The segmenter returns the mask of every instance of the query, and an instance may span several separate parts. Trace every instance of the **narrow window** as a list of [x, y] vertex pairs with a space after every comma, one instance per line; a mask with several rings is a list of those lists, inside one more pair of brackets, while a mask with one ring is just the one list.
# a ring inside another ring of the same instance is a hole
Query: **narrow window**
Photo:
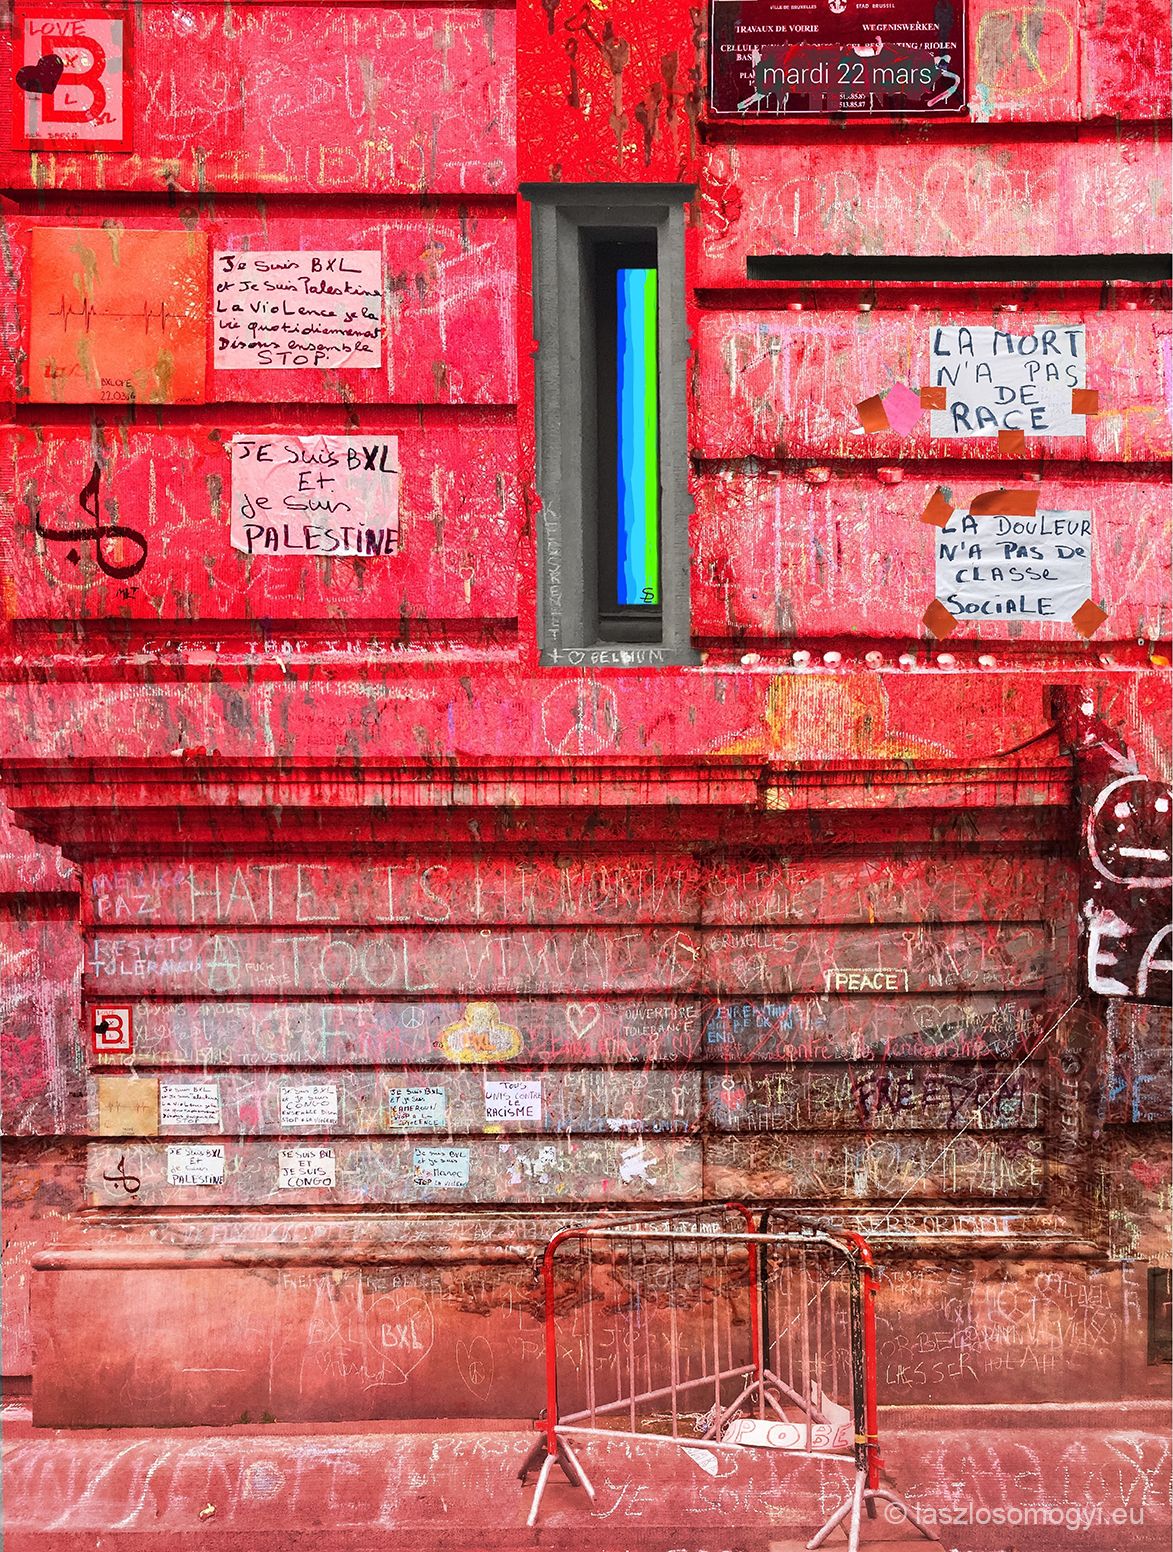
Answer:
[[602, 640], [657, 641], [661, 633], [660, 520], [661, 509], [659, 413], [658, 278], [654, 240], [642, 242], [603, 242], [594, 245], [593, 299], [596, 316], [596, 362], [599, 548], [599, 633]]
[[534, 332], [539, 345], [536, 376], [537, 480], [543, 515], [539, 530], [539, 638], [542, 662], [622, 667], [698, 662], [690, 636], [687, 449], [685, 395], [687, 352], [684, 274], [684, 206], [694, 191], [679, 185], [558, 185], [524, 186], [532, 206], [534, 241]]

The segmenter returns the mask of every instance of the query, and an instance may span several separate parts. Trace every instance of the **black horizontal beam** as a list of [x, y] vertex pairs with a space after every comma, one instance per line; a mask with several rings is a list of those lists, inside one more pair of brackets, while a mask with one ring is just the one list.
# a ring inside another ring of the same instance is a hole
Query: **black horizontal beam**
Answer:
[[884, 281], [933, 283], [992, 281], [1027, 285], [1046, 281], [1111, 281], [1164, 282], [1173, 278], [1173, 254], [1093, 254], [1075, 255], [935, 257], [848, 255], [756, 255], [747, 257], [747, 275], [750, 280], [789, 282], [844, 281], [865, 284]]

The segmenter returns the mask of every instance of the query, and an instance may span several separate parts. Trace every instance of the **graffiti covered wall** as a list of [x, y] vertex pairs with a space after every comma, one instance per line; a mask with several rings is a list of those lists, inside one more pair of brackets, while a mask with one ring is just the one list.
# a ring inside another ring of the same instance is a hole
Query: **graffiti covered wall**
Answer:
[[[1137, 1402], [1164, 1394], [1168, 1370], [1152, 1358], [1150, 1273], [1169, 1268], [1169, 292], [1157, 254], [1167, 222], [1168, 19], [1151, 4], [963, 7], [965, 72], [939, 69], [942, 109], [792, 111], [768, 59], [725, 81], [753, 110], [714, 97], [707, 8], [284, 3], [21, 6], [4, 45], [16, 114], [5, 174], [1, 379], [6, 393], [0, 942], [5, 1170], [5, 1373], [30, 1387], [36, 1424], [132, 1426], [433, 1416], [528, 1419], [542, 1407], [542, 1336], [532, 1259], [553, 1229], [607, 1209], [750, 1199], [856, 1226], [883, 1260], [879, 1379], [886, 1407]], [[548, 298], [533, 275], [534, 190], [577, 185], [683, 186], [687, 559], [692, 667], [651, 667], [639, 643], [601, 639], [542, 667], [538, 596], [563, 587], [536, 398]], [[134, 1312], [95, 1333], [94, 1307]]]

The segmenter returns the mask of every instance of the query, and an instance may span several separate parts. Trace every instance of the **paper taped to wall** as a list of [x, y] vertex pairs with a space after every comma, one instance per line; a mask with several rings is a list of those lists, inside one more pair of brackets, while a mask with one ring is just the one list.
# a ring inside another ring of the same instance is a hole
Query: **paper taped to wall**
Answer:
[[1091, 591], [1092, 524], [1090, 511], [1038, 511], [1033, 517], [1011, 516], [996, 512], [983, 516], [960, 510], [937, 535], [935, 580], [937, 597], [953, 617], [999, 617], [1017, 620], [1069, 620]]
[[484, 1113], [486, 1123], [522, 1120], [540, 1121], [542, 1117], [542, 1084], [540, 1079], [507, 1079], [495, 1080], [486, 1078], [484, 1086]]
[[336, 1183], [336, 1166], [334, 1149], [326, 1147], [297, 1147], [278, 1150], [279, 1189], [332, 1189]]
[[421, 1147], [413, 1149], [413, 1177], [416, 1185], [450, 1189], [468, 1187], [470, 1177], [470, 1150], [466, 1148]]
[[221, 1123], [220, 1090], [217, 1082], [175, 1082], [161, 1081], [159, 1085], [159, 1120], [161, 1126], [201, 1126], [219, 1130]]
[[390, 1128], [407, 1129], [444, 1127], [446, 1120], [446, 1091], [440, 1087], [393, 1087], [388, 1090], [387, 1100], [388, 1122]]
[[336, 1125], [339, 1117], [338, 1088], [336, 1084], [308, 1084], [304, 1085], [281, 1085], [279, 1097], [280, 1123], [282, 1127], [319, 1126]]
[[177, 1144], [167, 1146], [167, 1184], [174, 1186], [217, 1186], [225, 1184], [226, 1147], [220, 1145], [192, 1144]]
[[381, 255], [378, 251], [334, 252], [264, 251], [214, 254], [213, 267], [214, 299], [214, 367], [238, 369], [354, 369], [378, 367], [382, 360], [382, 292]]
[[400, 548], [399, 501], [400, 472], [397, 436], [288, 436], [238, 435], [231, 439], [231, 547], [246, 554], [317, 556], [321, 558], [364, 557], [393, 554]]
[[993, 437], [1000, 431], [1020, 430], [1029, 436], [1082, 436], [1086, 428], [1085, 415], [1073, 413], [1072, 391], [1086, 385], [1086, 332], [1082, 325], [1039, 326], [1017, 335], [988, 326], [941, 326], [930, 329], [930, 385], [946, 388], [947, 407], [931, 410], [930, 431], [933, 437]]

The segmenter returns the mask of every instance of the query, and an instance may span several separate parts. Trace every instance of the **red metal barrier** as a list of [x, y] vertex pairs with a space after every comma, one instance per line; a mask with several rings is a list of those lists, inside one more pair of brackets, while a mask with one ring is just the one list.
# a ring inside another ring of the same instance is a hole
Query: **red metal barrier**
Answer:
[[562, 1230], [548, 1242], [542, 1261], [545, 1298], [547, 1403], [539, 1440], [520, 1472], [522, 1480], [542, 1462], [528, 1521], [533, 1526], [554, 1463], [594, 1501], [594, 1490], [574, 1446], [595, 1439], [655, 1440], [716, 1450], [772, 1449], [849, 1466], [854, 1473], [853, 1490], [808, 1545], [818, 1548], [834, 1528], [849, 1518], [849, 1547], [856, 1552], [864, 1509], [873, 1516], [878, 1498], [895, 1504], [916, 1524], [915, 1513], [881, 1484], [876, 1395], [875, 1288], [870, 1248], [858, 1234], [801, 1224], [770, 1232], [768, 1211], [756, 1227], [752, 1213], [740, 1204], [725, 1204], [706, 1226], [681, 1214]]

